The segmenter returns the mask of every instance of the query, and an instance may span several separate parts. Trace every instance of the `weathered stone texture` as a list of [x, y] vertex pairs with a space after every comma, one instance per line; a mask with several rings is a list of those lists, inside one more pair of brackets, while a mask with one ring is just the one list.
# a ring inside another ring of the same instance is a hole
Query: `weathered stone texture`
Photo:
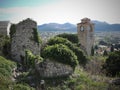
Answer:
[[4, 35], [8, 35], [9, 37], [9, 33], [11, 24], [9, 21], [0, 21], [0, 34]]
[[38, 64], [36, 64], [36, 68], [40, 76], [41, 77], [50, 78], [54, 77], [58, 77], [63, 76], [61, 77], [65, 76], [68, 76], [72, 74], [73, 73], [73, 69], [68, 65], [67, 65], [53, 61], [47, 60]]
[[14, 60], [21, 62], [22, 60], [22, 58], [20, 58], [25, 56], [25, 51], [26, 49], [30, 50], [33, 54], [38, 55], [40, 55], [40, 45], [36, 42], [34, 40], [33, 28], [37, 28], [37, 23], [28, 18], [28, 19], [25, 20], [21, 22], [16, 25], [16, 32], [13, 34], [11, 46], [11, 55]]
[[91, 53], [91, 49], [94, 44], [94, 24], [90, 21], [91, 20], [87, 18], [84, 18], [80, 21], [82, 22], [77, 24], [78, 38], [81, 45], [81, 47], [83, 47], [85, 51], [85, 53], [86, 51], [89, 56]]

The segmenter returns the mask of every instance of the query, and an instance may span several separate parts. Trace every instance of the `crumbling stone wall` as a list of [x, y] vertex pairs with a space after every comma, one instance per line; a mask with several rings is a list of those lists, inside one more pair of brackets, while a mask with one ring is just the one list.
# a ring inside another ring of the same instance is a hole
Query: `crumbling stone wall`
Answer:
[[84, 48], [82, 49], [86, 51], [84, 52], [87, 52], [88, 55], [91, 55], [91, 49], [94, 44], [94, 25], [91, 21], [91, 20], [87, 18], [84, 18], [80, 21], [82, 22], [77, 24], [78, 38], [82, 48]]
[[0, 21], [0, 34], [4, 35], [8, 35], [9, 37], [9, 33], [11, 24], [9, 21]]
[[36, 68], [41, 78], [42, 77], [48, 78], [57, 77], [62, 77], [60, 76], [64, 77], [62, 76], [68, 76], [72, 74], [73, 72], [72, 66], [71, 68], [69, 65], [66, 65], [61, 63], [55, 62], [57, 61], [46, 60], [46, 61], [36, 64]]
[[40, 44], [37, 44], [39, 43], [35, 41], [34, 38], [33, 28], [36, 28], [37, 30], [37, 23], [34, 21], [28, 18], [28, 19], [22, 21], [17, 24], [16, 23], [16, 28], [15, 32], [12, 37], [11, 48], [11, 57], [15, 60], [21, 62], [23, 62], [25, 55], [25, 51], [26, 49], [30, 50], [33, 54], [38, 55], [40, 55]]

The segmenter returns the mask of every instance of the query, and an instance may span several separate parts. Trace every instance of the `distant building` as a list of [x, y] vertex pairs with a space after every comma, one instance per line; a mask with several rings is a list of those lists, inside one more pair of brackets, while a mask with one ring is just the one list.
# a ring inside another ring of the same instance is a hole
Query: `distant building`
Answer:
[[0, 21], [0, 34], [4, 35], [8, 35], [9, 37], [10, 28], [11, 24], [10, 21]]
[[78, 37], [80, 44], [82, 48], [87, 54], [87, 55], [91, 55], [91, 49], [94, 44], [94, 25], [91, 21], [91, 20], [87, 18], [84, 18], [80, 21], [82, 22], [77, 24]]

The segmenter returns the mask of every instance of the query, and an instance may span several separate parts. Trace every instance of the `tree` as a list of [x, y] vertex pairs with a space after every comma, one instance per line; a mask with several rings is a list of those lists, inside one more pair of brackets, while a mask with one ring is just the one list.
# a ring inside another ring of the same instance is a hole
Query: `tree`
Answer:
[[112, 43], [111, 46], [110, 51], [113, 52], [114, 52], [114, 45]]
[[10, 54], [9, 52], [10, 50], [10, 44], [11, 46], [10, 42], [10, 38], [8, 36], [4, 35], [1, 35], [0, 33], [0, 55], [7, 57], [10, 57], [9, 53]]
[[97, 50], [98, 49], [98, 45], [95, 45], [94, 49]]
[[106, 75], [111, 76], [115, 76], [119, 74], [120, 72], [120, 51], [114, 51], [116, 52], [112, 52], [106, 60], [106, 61], [103, 66], [103, 68], [106, 72]]
[[103, 56], [107, 56], [108, 54], [109, 53], [105, 50], [104, 49]]
[[108, 43], [102, 40], [99, 42], [99, 45], [108, 45]]
[[92, 45], [91, 51], [91, 55], [94, 56], [94, 47]]

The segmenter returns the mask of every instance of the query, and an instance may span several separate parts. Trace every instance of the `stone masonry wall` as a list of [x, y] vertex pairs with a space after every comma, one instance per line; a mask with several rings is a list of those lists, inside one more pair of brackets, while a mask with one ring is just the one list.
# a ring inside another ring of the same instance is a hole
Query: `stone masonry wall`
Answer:
[[67, 65], [53, 61], [47, 60], [41, 63], [37, 64], [36, 63], [36, 68], [40, 76], [41, 77], [50, 78], [54, 77], [67, 76], [71, 75], [73, 73], [73, 69], [68, 65]]
[[0, 34], [4, 35], [8, 35], [9, 37], [9, 33], [11, 24], [9, 21], [0, 21]]
[[23, 59], [25, 55], [25, 50], [28, 49], [34, 54], [36, 55], [40, 55], [40, 45], [36, 42], [34, 41], [34, 37], [33, 28], [37, 28], [37, 23], [34, 21], [28, 18], [28, 19], [25, 20], [21, 22], [16, 25], [16, 31], [13, 35], [11, 45], [11, 57], [15, 60], [21, 62], [22, 62]]

